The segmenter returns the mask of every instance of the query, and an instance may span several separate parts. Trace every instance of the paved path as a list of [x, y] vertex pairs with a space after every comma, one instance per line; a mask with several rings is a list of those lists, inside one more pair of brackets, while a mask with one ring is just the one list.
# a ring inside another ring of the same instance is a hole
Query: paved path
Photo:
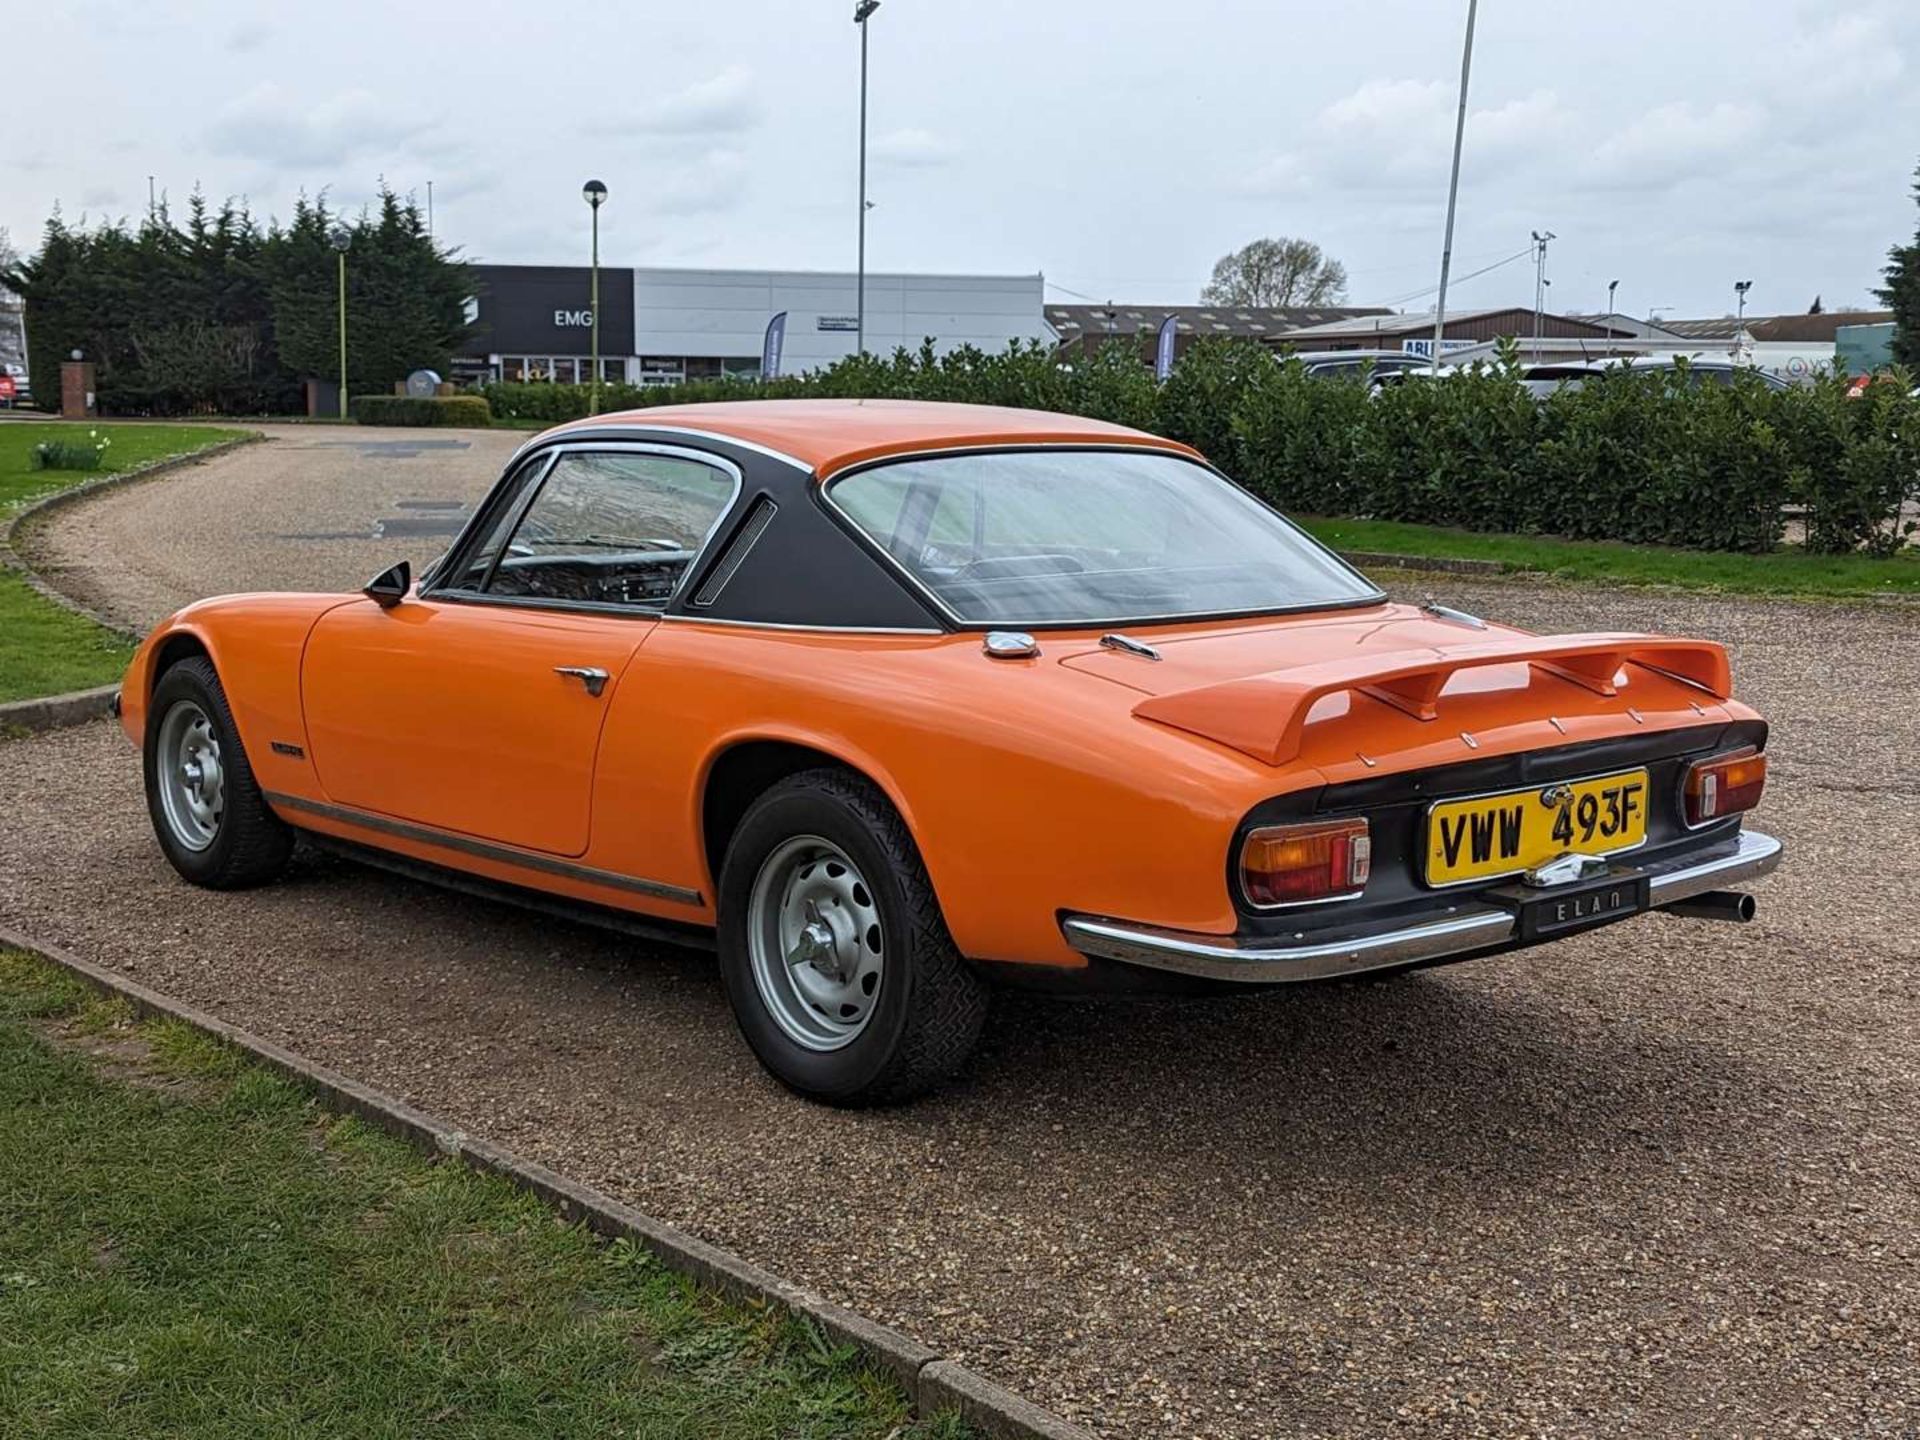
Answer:
[[417, 572], [449, 544], [459, 525], [527, 435], [519, 432], [281, 425], [261, 427], [269, 441], [116, 493], [110, 501], [68, 508], [30, 530], [20, 543], [38, 570], [60, 588], [132, 628], [143, 629], [186, 602], [210, 594], [251, 589], [341, 589], [355, 587], [394, 562], [407, 558]]
[[[1535, 952], [1405, 978], [1215, 1002], [1005, 1000], [965, 1081], [906, 1111], [845, 1115], [797, 1102], [763, 1077], [739, 1041], [708, 963], [315, 857], [283, 884], [244, 896], [192, 892], [172, 877], [147, 834], [134, 756], [107, 725], [0, 745], [0, 916], [532, 1155], [910, 1333], [1110, 1436], [1908, 1436], [1920, 1407], [1920, 878], [1920, 658], [1913, 612], [1443, 580], [1440, 599], [1545, 629], [1662, 627], [1729, 639], [1743, 690], [1774, 718], [1776, 767], [1762, 822], [1794, 847], [1747, 928], [1655, 917]], [[391, 550], [343, 540], [338, 562], [250, 537], [362, 529], [403, 499], [473, 496], [500, 456], [250, 452], [86, 506], [56, 521], [48, 542], [78, 556], [85, 533], [122, 535], [129, 582], [97, 578], [132, 609], [161, 610], [204, 588], [357, 580]]]

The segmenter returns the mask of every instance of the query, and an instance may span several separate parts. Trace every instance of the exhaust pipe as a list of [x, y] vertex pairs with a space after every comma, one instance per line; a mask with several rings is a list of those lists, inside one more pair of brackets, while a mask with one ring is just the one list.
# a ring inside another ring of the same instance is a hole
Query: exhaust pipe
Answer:
[[1756, 902], [1751, 894], [1732, 891], [1712, 891], [1689, 897], [1661, 907], [1665, 913], [1692, 918], [1742, 923], [1752, 921], [1756, 911]]

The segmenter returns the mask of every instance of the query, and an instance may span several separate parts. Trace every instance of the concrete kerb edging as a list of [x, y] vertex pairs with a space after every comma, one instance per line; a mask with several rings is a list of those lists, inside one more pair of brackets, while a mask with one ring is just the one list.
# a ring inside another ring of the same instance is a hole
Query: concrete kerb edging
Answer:
[[[26, 522], [81, 499], [192, 465], [267, 438], [252, 432], [190, 453], [166, 457], [126, 471], [109, 474], [50, 494], [0, 518], [0, 563], [19, 574], [27, 585], [44, 598], [91, 621], [123, 639], [136, 642], [143, 636], [61, 592], [37, 573], [15, 547], [12, 539]], [[109, 715], [114, 685], [0, 704], [0, 736], [19, 731], [38, 732], [83, 723]]]
[[249, 1055], [333, 1108], [360, 1118], [430, 1154], [452, 1158], [532, 1192], [565, 1216], [608, 1238], [626, 1238], [649, 1249], [663, 1265], [733, 1299], [778, 1306], [815, 1323], [835, 1342], [851, 1345], [901, 1383], [921, 1415], [954, 1409], [995, 1440], [1094, 1440], [1090, 1433], [1027, 1401], [906, 1336], [788, 1282], [728, 1252], [587, 1187], [269, 1041], [60, 948], [0, 926], [0, 946], [27, 952], [59, 967], [95, 989], [125, 1001], [139, 1016], [176, 1020]]
[[93, 689], [0, 704], [0, 739], [18, 732], [36, 733], [89, 722], [110, 715], [113, 698], [119, 686], [110, 684]]

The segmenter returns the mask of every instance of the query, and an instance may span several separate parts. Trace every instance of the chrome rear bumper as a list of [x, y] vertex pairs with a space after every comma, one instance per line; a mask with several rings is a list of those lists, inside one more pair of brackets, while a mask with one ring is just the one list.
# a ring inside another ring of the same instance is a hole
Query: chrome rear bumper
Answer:
[[[1343, 976], [1495, 947], [1516, 938], [1517, 919], [1511, 911], [1487, 904], [1449, 904], [1444, 915], [1402, 928], [1331, 939], [1216, 936], [1072, 915], [1061, 921], [1065, 938], [1074, 949], [1089, 956], [1200, 977], [1254, 983], [1292, 982]], [[1766, 874], [1778, 865], [1783, 846], [1771, 836], [1748, 831], [1707, 851], [1640, 868], [1649, 880], [1650, 910]]]

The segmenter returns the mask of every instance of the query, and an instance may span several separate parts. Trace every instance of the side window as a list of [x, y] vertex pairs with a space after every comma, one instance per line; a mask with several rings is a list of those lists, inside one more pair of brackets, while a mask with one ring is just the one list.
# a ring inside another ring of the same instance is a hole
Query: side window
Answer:
[[490, 595], [570, 602], [657, 607], [669, 600], [735, 492], [734, 477], [716, 466], [687, 458], [633, 452], [565, 453], [555, 462], [509, 538], [483, 589]]
[[507, 533], [519, 511], [525, 488], [536, 479], [547, 463], [547, 456], [535, 456], [522, 466], [511, 484], [503, 488], [496, 498], [494, 513], [488, 521], [486, 531], [466, 557], [457, 573], [450, 572], [438, 579], [438, 587], [455, 590], [477, 591], [484, 583], [504, 545]]

